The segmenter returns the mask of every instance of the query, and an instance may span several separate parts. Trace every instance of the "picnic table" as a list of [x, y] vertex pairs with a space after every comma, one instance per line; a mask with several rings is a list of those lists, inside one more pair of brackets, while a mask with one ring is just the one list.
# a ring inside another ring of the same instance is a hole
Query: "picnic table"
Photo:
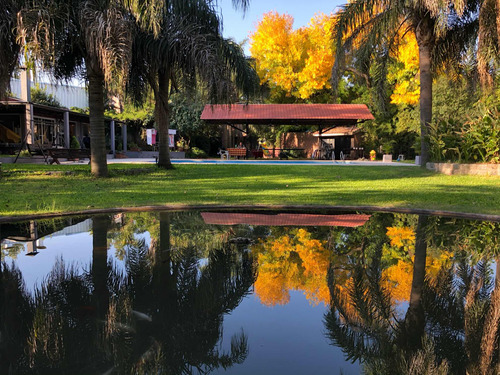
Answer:
[[57, 148], [51, 148], [47, 150], [48, 154], [52, 159], [49, 164], [60, 164], [59, 158], [65, 158], [69, 160], [82, 159], [90, 159], [90, 149], [79, 149]]

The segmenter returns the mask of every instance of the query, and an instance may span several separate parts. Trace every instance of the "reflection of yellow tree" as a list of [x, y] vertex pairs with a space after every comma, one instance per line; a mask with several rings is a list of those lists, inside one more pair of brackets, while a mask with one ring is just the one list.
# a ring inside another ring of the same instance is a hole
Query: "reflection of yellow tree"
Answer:
[[289, 303], [289, 290], [302, 290], [312, 305], [320, 302], [329, 303], [329, 292], [327, 282], [327, 272], [330, 261], [329, 251], [325, 247], [325, 242], [311, 238], [311, 234], [306, 229], [299, 229], [277, 238], [270, 238], [254, 246], [253, 250], [257, 252], [258, 276], [255, 285], [255, 291], [263, 304], [270, 306]]
[[[410, 295], [413, 275], [413, 265], [415, 246], [415, 232], [413, 228], [405, 226], [399, 227], [388, 227], [386, 233], [390, 241], [390, 245], [383, 246], [383, 254], [384, 258], [388, 258], [397, 259], [397, 263], [385, 268], [382, 273], [382, 279], [386, 290], [390, 291], [391, 296], [394, 300], [399, 302], [408, 301]], [[437, 254], [428, 254], [426, 261], [426, 274], [430, 282], [435, 281], [440, 270], [447, 261], [451, 258], [452, 254], [445, 251], [441, 251]]]

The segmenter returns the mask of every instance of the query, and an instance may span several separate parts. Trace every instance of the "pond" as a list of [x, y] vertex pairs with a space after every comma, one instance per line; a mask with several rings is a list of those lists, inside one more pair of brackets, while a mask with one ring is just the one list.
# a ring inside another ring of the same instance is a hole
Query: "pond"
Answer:
[[47, 374], [337, 374], [491, 374], [500, 373], [500, 262], [500, 223], [398, 213], [230, 212], [174, 211], [112, 214], [89, 217], [67, 217], [0, 224], [2, 263], [0, 285], [0, 374]]

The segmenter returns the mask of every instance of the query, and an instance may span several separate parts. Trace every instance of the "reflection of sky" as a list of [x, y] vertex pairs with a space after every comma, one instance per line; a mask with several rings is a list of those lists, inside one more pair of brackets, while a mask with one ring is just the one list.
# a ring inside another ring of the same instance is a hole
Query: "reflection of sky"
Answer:
[[[338, 374], [342, 370], [344, 374], [356, 374], [360, 372], [359, 365], [345, 362], [341, 350], [331, 345], [326, 337], [323, 319], [328, 308], [323, 304], [312, 306], [301, 291], [290, 291], [290, 301], [284, 306], [267, 307], [261, 304], [258, 297], [252, 294], [245, 298], [235, 310], [224, 317], [224, 333], [222, 346], [225, 351], [230, 350], [231, 337], [243, 330], [248, 337], [249, 355], [242, 365], [236, 365], [226, 371], [227, 373], [240, 374], [274, 373], [299, 374]], [[57, 260], [62, 258], [67, 266], [74, 265], [79, 274], [89, 270], [92, 259], [92, 236], [90, 232], [76, 234], [44, 237], [42, 241], [46, 249], [40, 249], [36, 256], [26, 256], [26, 249], [18, 255], [17, 260], [7, 259], [8, 264], [15, 263], [21, 271], [28, 291], [32, 291], [46, 279]], [[115, 249], [111, 246], [108, 250], [108, 255], [120, 272], [124, 270], [124, 262], [115, 259]], [[145, 238], [146, 244], [150, 244], [149, 232], [134, 235], [136, 239]], [[199, 259], [199, 268], [207, 266], [207, 259]]]
[[[38, 255], [32, 256], [26, 256], [26, 249], [18, 255], [16, 261], [7, 257], [6, 262], [10, 265], [14, 262], [21, 271], [24, 279], [26, 288], [31, 291], [40, 286], [42, 282], [46, 279], [57, 259], [62, 259], [68, 269], [72, 264], [78, 273], [80, 274], [89, 270], [91, 265], [92, 255], [92, 236], [89, 232], [54, 237], [48, 236], [42, 238], [43, 245], [47, 249], [39, 249]], [[108, 256], [114, 256], [115, 249], [111, 246], [108, 250]], [[115, 259], [113, 263], [122, 269], [123, 263]]]
[[358, 363], [354, 364], [345, 361], [342, 351], [338, 348], [330, 345], [328, 340], [325, 336], [325, 329], [323, 321], [327, 308], [321, 303], [313, 307], [301, 291], [290, 291], [290, 300], [286, 305], [269, 307], [262, 305], [256, 295], [250, 295], [231, 313], [225, 316], [224, 325], [223, 350], [230, 351], [231, 336], [240, 334], [242, 328], [248, 339], [249, 354], [243, 365], [235, 365], [224, 372], [230, 374], [328, 374], [360, 374], [360, 367]]

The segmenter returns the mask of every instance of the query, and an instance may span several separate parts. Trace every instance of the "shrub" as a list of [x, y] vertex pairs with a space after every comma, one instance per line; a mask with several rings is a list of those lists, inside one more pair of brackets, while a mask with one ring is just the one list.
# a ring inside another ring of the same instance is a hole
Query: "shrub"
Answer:
[[70, 143], [70, 148], [73, 149], [80, 149], [81, 147], [81, 146], [76, 136], [72, 136]]
[[429, 136], [430, 150], [431, 159], [434, 161], [444, 161], [498, 163], [500, 162], [500, 106], [483, 110], [481, 114], [469, 120], [463, 124], [457, 121], [451, 120], [441, 120], [431, 124]]
[[192, 147], [187, 153], [187, 156], [190, 158], [206, 158], [207, 156], [206, 152], [196, 147]]

